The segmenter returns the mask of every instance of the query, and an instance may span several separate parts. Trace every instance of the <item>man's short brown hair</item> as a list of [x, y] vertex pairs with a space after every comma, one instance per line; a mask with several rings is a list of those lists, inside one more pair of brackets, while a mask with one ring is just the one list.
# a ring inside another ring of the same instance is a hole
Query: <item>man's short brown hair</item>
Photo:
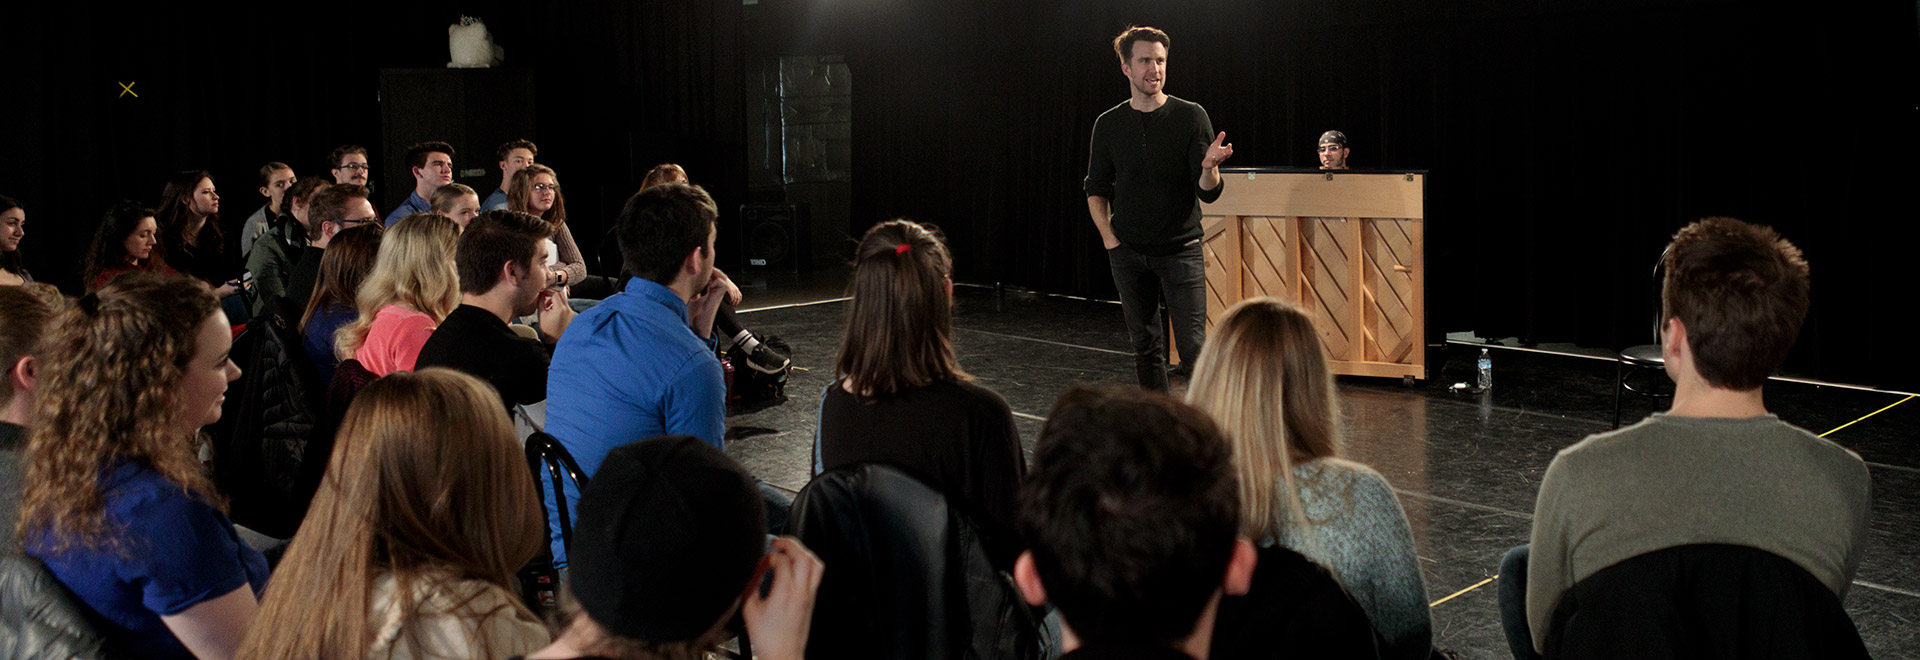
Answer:
[[331, 184], [322, 187], [311, 195], [311, 199], [307, 200], [309, 216], [309, 240], [318, 240], [322, 234], [322, 228], [325, 223], [340, 223], [351, 200], [370, 198], [371, 193], [368, 188], [354, 184]]
[[367, 151], [363, 146], [349, 144], [336, 147], [329, 155], [328, 160], [331, 168], [338, 169], [343, 163], [344, 156], [351, 154], [356, 154], [366, 157]]
[[1115, 54], [1123, 65], [1129, 62], [1134, 43], [1142, 41], [1155, 42], [1170, 50], [1170, 37], [1163, 31], [1156, 28], [1145, 26], [1131, 26], [1114, 38], [1113, 42]]
[[524, 139], [516, 139], [505, 143], [498, 148], [496, 153], [498, 161], [506, 161], [513, 149], [524, 149], [529, 150], [530, 154], [537, 157], [538, 151], [537, 146], [531, 141]]
[[1793, 345], [1810, 305], [1809, 267], [1798, 248], [1770, 228], [1725, 217], [1710, 217], [1686, 226], [1675, 235], [1664, 261], [1666, 271], [1662, 293], [1662, 321], [1676, 317], [1683, 323], [1697, 372], [1711, 386], [1737, 390], [1758, 389], [1782, 362]]
[[502, 280], [500, 265], [510, 263], [533, 272], [533, 258], [540, 243], [552, 235], [554, 227], [538, 217], [524, 212], [499, 209], [480, 214], [471, 221], [459, 239], [455, 254], [456, 266], [463, 294], [482, 295], [492, 290]]

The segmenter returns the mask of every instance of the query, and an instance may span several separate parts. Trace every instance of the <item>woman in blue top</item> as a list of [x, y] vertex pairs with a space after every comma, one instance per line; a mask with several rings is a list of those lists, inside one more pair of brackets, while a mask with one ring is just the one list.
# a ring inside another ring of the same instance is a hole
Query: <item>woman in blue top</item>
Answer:
[[230, 658], [254, 615], [257, 593], [266, 586], [267, 568], [264, 558], [239, 539], [219, 497], [203, 473], [195, 451], [197, 429], [218, 420], [227, 385], [241, 374], [228, 355], [232, 343], [227, 319], [209, 288], [189, 278], [135, 273], [123, 277], [64, 311], [45, 347], [35, 420], [26, 451], [26, 475], [18, 531], [27, 552], [43, 561], [55, 576], [104, 621], [103, 632], [120, 648], [149, 658]]

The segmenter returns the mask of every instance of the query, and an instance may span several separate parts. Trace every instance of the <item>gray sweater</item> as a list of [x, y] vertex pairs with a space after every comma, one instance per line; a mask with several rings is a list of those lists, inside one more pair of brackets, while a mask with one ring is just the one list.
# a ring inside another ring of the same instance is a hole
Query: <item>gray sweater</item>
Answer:
[[1424, 580], [1406, 515], [1385, 477], [1364, 465], [1340, 459], [1319, 459], [1294, 466], [1292, 472], [1306, 524], [1303, 529], [1288, 511], [1284, 496], [1275, 506], [1281, 524], [1278, 539], [1264, 539], [1261, 545], [1281, 544], [1328, 568], [1362, 608], [1385, 643], [1382, 659], [1417, 659], [1429, 657], [1432, 624]]
[[1871, 502], [1868, 468], [1855, 453], [1770, 415], [1742, 419], [1696, 418], [1656, 414], [1633, 426], [1589, 437], [1559, 452], [1548, 468], [1537, 498], [1527, 579], [1527, 615], [1536, 649], [1542, 647], [1555, 604], [1576, 582], [1620, 561], [1648, 552], [1687, 544], [1716, 543], [1756, 547], [1795, 562], [1843, 598], [1864, 552]]

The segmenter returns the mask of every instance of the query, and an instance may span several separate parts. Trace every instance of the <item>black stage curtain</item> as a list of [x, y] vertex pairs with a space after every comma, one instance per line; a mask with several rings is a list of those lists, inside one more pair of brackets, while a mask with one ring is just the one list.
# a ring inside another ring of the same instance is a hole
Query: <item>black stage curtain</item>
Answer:
[[1786, 371], [1837, 381], [1913, 387], [1920, 360], [1902, 346], [1896, 267], [1920, 240], [1906, 192], [1914, 186], [1919, 51], [1913, 2], [1805, 3], [1454, 0], [1439, 2], [1165, 2], [1082, 0], [1011, 3], [761, 0], [753, 20], [769, 27], [770, 49], [794, 53], [845, 53], [855, 80], [853, 235], [892, 215], [933, 221], [953, 239], [958, 278], [1111, 299], [1114, 291], [1080, 191], [1092, 121], [1128, 93], [1108, 41], [1129, 23], [1152, 24], [1172, 33], [1168, 92], [1203, 104], [1237, 149], [1229, 165], [1313, 167], [1313, 141], [1326, 128], [1349, 134], [1355, 167], [1428, 169], [1428, 312], [1435, 332], [1471, 330], [1483, 336], [1613, 347], [1650, 342], [1658, 290], [1648, 275], [1673, 231], [1702, 216], [1727, 215], [1774, 226], [1805, 250], [1814, 270], [1814, 309]]
[[[309, 3], [264, 3], [194, 9], [153, 3], [106, 8], [85, 3], [15, 3], [0, 12], [8, 33], [7, 89], [0, 93], [0, 192], [28, 204], [27, 265], [37, 278], [77, 291], [79, 260], [106, 209], [121, 198], [156, 204], [167, 175], [188, 168], [211, 170], [222, 195], [222, 224], [232, 230], [265, 202], [257, 191], [257, 169], [269, 160], [290, 163], [300, 176], [327, 176], [325, 157], [338, 144], [366, 145], [376, 166], [384, 161], [378, 90], [382, 68], [442, 68], [449, 60], [446, 29], [462, 15], [479, 16], [506, 51], [506, 66], [536, 69], [536, 134], [524, 136], [541, 144], [540, 161], [556, 168], [565, 186], [572, 232], [588, 255], [648, 167], [661, 162], [680, 162], [728, 209], [746, 201], [741, 3], [600, 1], [579, 3], [469, 2], [446, 5], [369, 5], [348, 9]], [[458, 168], [485, 168], [490, 174], [470, 182], [484, 195], [499, 182], [494, 153], [458, 153]], [[375, 203], [383, 211], [405, 191], [375, 190]], [[133, 82], [133, 95], [120, 96], [119, 81]]]

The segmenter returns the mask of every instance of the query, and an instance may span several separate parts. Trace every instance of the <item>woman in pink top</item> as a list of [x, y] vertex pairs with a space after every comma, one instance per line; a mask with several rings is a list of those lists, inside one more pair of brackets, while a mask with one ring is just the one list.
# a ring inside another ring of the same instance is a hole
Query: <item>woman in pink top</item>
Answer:
[[454, 254], [460, 228], [452, 219], [432, 214], [414, 214], [401, 219], [384, 233], [373, 270], [360, 289], [356, 298], [358, 318], [336, 333], [336, 353], [342, 360], [354, 359], [377, 377], [396, 371], [412, 371], [419, 352], [439, 322], [459, 305], [460, 294]]

